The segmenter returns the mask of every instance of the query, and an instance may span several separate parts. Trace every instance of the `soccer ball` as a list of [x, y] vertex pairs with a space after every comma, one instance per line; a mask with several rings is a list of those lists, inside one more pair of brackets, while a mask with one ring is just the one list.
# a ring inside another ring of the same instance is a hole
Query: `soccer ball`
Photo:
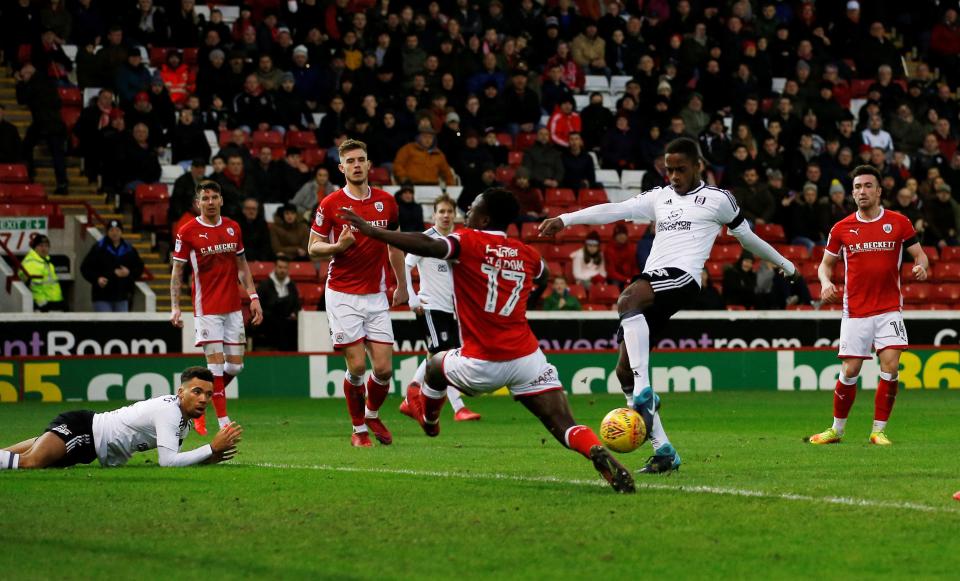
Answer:
[[640, 446], [646, 439], [647, 428], [640, 414], [629, 408], [618, 408], [609, 412], [601, 422], [600, 431], [600, 438], [607, 447], [617, 452], [624, 453], [632, 452]]

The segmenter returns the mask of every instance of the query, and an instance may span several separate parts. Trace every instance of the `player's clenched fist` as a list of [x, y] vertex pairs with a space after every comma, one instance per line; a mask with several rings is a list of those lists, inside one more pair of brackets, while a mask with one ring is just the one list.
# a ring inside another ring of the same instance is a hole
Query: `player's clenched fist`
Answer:
[[561, 218], [555, 217], [543, 221], [538, 228], [540, 236], [545, 237], [551, 237], [563, 230], [565, 226]]
[[179, 307], [173, 305], [170, 319], [171, 323], [174, 327], [181, 328], [183, 327], [183, 323], [181, 319], [181, 311]]
[[822, 285], [820, 298], [822, 303], [831, 303], [836, 301], [838, 293], [837, 288], [834, 284], [828, 282], [828, 283]]
[[912, 269], [915, 276], [916, 280], [920, 281], [924, 281], [928, 278], [928, 274], [926, 268], [920, 264], [916, 264]]

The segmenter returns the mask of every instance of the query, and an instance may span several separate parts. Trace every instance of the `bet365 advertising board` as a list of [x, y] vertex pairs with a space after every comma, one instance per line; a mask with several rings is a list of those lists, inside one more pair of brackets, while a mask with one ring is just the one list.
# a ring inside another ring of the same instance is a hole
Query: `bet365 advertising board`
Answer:
[[[141, 355], [126, 357], [79, 357], [0, 359], [0, 402], [35, 401], [92, 401], [137, 400], [175, 392], [179, 382], [179, 372], [188, 366], [202, 364], [202, 357], [186, 355]], [[807, 390], [833, 390], [840, 367], [833, 349], [818, 350], [767, 350], [654, 352], [651, 361], [651, 379], [655, 390], [665, 392], [702, 392], [736, 390], [796, 391]], [[342, 356], [318, 354], [260, 355], [247, 356], [244, 372], [228, 387], [228, 398], [284, 397], [341, 398], [345, 364]], [[616, 354], [612, 352], [597, 353], [548, 353], [567, 391], [576, 394], [601, 393], [621, 393], [615, 372]], [[904, 352], [901, 361], [900, 382], [907, 389], [960, 389], [960, 351], [931, 349]], [[391, 390], [396, 395], [408, 384], [423, 356], [397, 354], [394, 359], [394, 375]], [[875, 359], [866, 361], [861, 376], [863, 389], [876, 389], [879, 367]]]

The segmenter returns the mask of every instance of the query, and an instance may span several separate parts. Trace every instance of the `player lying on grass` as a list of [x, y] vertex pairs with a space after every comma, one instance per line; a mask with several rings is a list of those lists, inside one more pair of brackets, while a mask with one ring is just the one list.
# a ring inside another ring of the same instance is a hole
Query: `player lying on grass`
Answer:
[[177, 467], [225, 462], [236, 454], [243, 430], [235, 422], [223, 427], [210, 443], [188, 452], [180, 452], [180, 447], [189, 432], [190, 420], [203, 417], [214, 392], [212, 371], [204, 367], [195, 366], [185, 369], [176, 395], [161, 396], [103, 413], [83, 410], [64, 412], [52, 420], [42, 435], [0, 450], [0, 470], [57, 467], [68, 467], [77, 464], [89, 464], [97, 458], [104, 467], [122, 466], [136, 453], [156, 448], [159, 454], [159, 465], [165, 467]]
[[[601, 444], [593, 429], [575, 422], [555, 367], [546, 360], [526, 320], [526, 304], [535, 279], [546, 280], [549, 273], [540, 255], [531, 247], [505, 235], [507, 227], [516, 220], [519, 210], [517, 202], [510, 192], [501, 188], [489, 188], [478, 196], [467, 214], [465, 230], [438, 239], [421, 233], [402, 233], [375, 227], [350, 210], [342, 209], [340, 217], [364, 236], [385, 242], [408, 253], [452, 261], [454, 294], [461, 327], [462, 347], [438, 353], [429, 360], [426, 372], [426, 385], [408, 390], [407, 401], [428, 437], [439, 435], [439, 418], [450, 384], [468, 395], [490, 393], [505, 385], [514, 397], [536, 416], [559, 442], [585, 456], [617, 492], [635, 492], [633, 477]], [[348, 226], [341, 236], [353, 236]]]

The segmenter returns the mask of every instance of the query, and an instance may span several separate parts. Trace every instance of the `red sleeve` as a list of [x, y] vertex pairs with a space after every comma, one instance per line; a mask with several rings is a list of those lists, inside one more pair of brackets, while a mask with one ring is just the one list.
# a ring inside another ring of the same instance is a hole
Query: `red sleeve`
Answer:
[[174, 249], [172, 255], [172, 259], [182, 262], [187, 262], [189, 258], [191, 247], [187, 235], [187, 231], [189, 226], [189, 222], [178, 231], [175, 240]]
[[825, 250], [835, 256], [839, 255], [842, 246], [842, 242], [840, 239], [838, 225], [842, 223], [840, 221], [831, 228]]
[[901, 240], [903, 241], [905, 247], [911, 246], [918, 241], [917, 234], [913, 225], [907, 217], [901, 214], [901, 218], [904, 226]]
[[332, 220], [332, 216], [325, 215], [325, 212], [329, 212], [329, 208], [326, 208], [327, 204], [331, 197], [327, 195], [318, 207], [312, 226], [311, 224], [311, 231], [328, 240], [331, 229], [333, 225]]
[[393, 230], [399, 230], [399, 207], [395, 199], [387, 193], [387, 198], [389, 201], [390, 212], [389, 217], [388, 229]]

